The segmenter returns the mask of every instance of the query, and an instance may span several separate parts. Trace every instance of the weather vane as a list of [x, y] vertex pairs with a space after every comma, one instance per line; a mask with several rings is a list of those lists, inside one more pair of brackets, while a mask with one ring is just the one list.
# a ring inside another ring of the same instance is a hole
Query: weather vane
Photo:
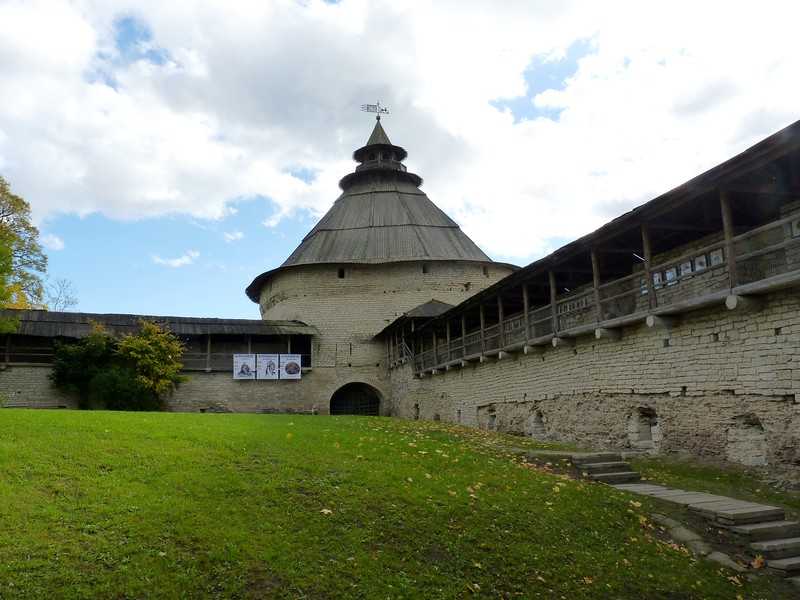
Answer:
[[374, 104], [361, 104], [361, 110], [365, 112], [376, 113], [376, 118], [379, 122], [381, 114], [389, 114], [389, 108], [381, 105], [379, 101]]

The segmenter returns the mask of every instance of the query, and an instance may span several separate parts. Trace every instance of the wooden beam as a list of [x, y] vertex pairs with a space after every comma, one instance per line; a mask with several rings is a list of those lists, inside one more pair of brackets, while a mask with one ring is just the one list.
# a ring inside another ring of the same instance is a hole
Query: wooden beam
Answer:
[[747, 296], [732, 294], [727, 296], [725, 303], [726, 307], [730, 310], [738, 310], [757, 311], [762, 309], [764, 305], [763, 299], [755, 296]]
[[576, 342], [574, 338], [567, 338], [553, 337], [551, 343], [554, 348], [565, 347], [574, 347]]
[[677, 323], [677, 318], [668, 316], [647, 315], [646, 320], [646, 325], [650, 328], [659, 328], [669, 330], [673, 328]]
[[539, 354], [544, 353], [545, 347], [541, 345], [537, 346], [527, 345], [527, 344], [523, 346], [523, 354], [527, 355], [532, 354]]
[[446, 331], [447, 353], [447, 360], [448, 362], [452, 359], [451, 340], [451, 335], [450, 322], [449, 318], [446, 322]]
[[731, 289], [738, 284], [738, 277], [734, 252], [734, 226], [729, 197], [728, 193], [724, 190], [720, 190], [719, 198], [722, 216], [724, 237], [725, 241], [725, 259], [728, 265], [729, 283]]
[[528, 291], [528, 287], [526, 283], [522, 283], [523, 301], [524, 320], [525, 334], [525, 339], [526, 341], [531, 338], [530, 323], [530, 305]]
[[617, 329], [601, 328], [595, 328], [595, 338], [598, 340], [605, 339], [614, 340], [618, 340], [622, 337], [621, 330]]
[[485, 353], [485, 323], [484, 304], [479, 304], [480, 330], [481, 353]]
[[599, 262], [596, 249], [592, 248], [590, 251], [590, 256], [592, 265], [593, 279], [593, 293], [595, 305], [595, 313], [597, 322], [602, 321], [602, 310], [600, 296], [600, 277]]
[[502, 296], [498, 294], [497, 298], [498, 308], [498, 333], [499, 337], [498, 348], [503, 348], [505, 345], [504, 318]]
[[552, 332], [555, 336], [558, 330], [558, 321], [556, 301], [557, 299], [556, 280], [554, 271], [550, 270], [548, 273], [550, 296], [551, 316], [552, 322]]
[[653, 281], [651, 270], [652, 258], [652, 249], [649, 232], [648, 224], [642, 224], [641, 229], [644, 257], [644, 263], [643, 267], [648, 293], [648, 304], [651, 309], [657, 307], [657, 299], [655, 287]]

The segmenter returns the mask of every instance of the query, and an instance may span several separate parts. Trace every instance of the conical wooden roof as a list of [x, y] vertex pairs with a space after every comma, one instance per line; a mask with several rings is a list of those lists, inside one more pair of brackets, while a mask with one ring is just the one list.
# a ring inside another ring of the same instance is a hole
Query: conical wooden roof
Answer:
[[[462, 230], [459, 226], [431, 201], [419, 187], [423, 181], [416, 174], [408, 173], [401, 161], [406, 155], [405, 149], [392, 144], [378, 120], [366, 145], [355, 151], [354, 156], [361, 164], [340, 182], [343, 192], [333, 205], [279, 269], [314, 264], [376, 264], [409, 261], [443, 260], [493, 262]], [[247, 289], [248, 296], [257, 301], [261, 286], [275, 270], [258, 276]]]

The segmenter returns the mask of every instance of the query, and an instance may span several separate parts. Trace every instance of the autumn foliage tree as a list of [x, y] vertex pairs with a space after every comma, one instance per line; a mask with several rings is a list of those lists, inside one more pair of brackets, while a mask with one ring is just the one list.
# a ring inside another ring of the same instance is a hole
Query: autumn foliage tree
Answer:
[[21, 197], [11, 192], [10, 184], [0, 175], [0, 238], [10, 247], [11, 259], [11, 272], [9, 280], [9, 286], [14, 296], [7, 305], [24, 309], [31, 304], [41, 304], [44, 296], [42, 277], [47, 268], [47, 259], [38, 240], [39, 230], [31, 223], [31, 209], [29, 204]]

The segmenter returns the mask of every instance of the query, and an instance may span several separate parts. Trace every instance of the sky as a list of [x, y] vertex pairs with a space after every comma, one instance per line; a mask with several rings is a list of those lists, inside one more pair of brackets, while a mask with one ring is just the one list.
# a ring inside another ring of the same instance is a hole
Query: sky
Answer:
[[152, 0], [0, 0], [0, 173], [30, 204], [50, 261], [49, 278], [72, 280], [82, 311], [258, 318], [258, 307], [247, 299], [243, 290], [256, 275], [279, 265], [339, 195], [338, 180], [353, 169], [352, 152], [367, 140], [375, 119], [358, 108], [377, 101], [391, 108], [383, 123], [392, 141], [408, 150], [407, 167], [424, 178], [423, 191], [495, 260], [524, 265], [734, 155], [800, 118], [800, 61], [795, 32], [800, 6], [792, 2], [575, 1], [363, 0], [243, 0], [220, 3]]

